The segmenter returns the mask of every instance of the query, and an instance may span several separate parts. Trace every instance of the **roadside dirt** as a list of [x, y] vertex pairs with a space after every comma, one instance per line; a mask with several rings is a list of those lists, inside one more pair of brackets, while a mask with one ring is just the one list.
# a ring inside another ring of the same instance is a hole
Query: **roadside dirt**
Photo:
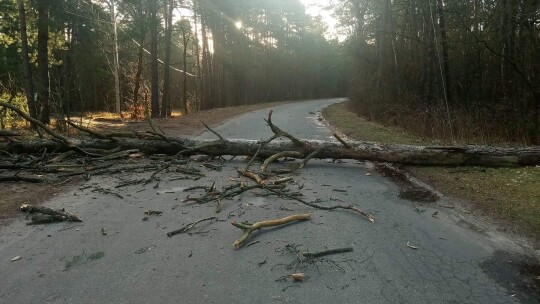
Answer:
[[[4, 182], [0, 183], [0, 224], [6, 224], [10, 218], [19, 213], [19, 206], [24, 203], [39, 205], [48, 201], [49, 199], [62, 192], [67, 191], [75, 187], [82, 181], [82, 177], [77, 177], [72, 179], [68, 182], [60, 185], [55, 185], [46, 183], [34, 184], [15, 182]], [[275, 106], [287, 103], [288, 102], [275, 102], [273, 103], [241, 106], [215, 109], [190, 114], [178, 117], [159, 119], [155, 119], [154, 123], [160, 128], [169, 136], [193, 136], [202, 133], [205, 129], [203, 122], [211, 126], [219, 125], [239, 115], [253, 111]], [[108, 115], [104, 118], [99, 115], [88, 115], [77, 122], [82, 121], [84, 125], [100, 131], [141, 131], [150, 130], [148, 122], [141, 120], [136, 121], [122, 119]]]

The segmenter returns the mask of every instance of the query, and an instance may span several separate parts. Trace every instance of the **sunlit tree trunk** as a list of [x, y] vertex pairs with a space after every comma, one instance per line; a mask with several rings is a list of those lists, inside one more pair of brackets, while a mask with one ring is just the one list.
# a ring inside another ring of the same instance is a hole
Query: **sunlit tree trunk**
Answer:
[[158, 32], [157, 5], [156, 1], [149, 1], [150, 23], [151, 47], [151, 110], [151, 117], [156, 118], [160, 116], [159, 108], [159, 86], [158, 63]]
[[163, 88], [163, 93], [161, 111], [161, 117], [166, 117], [170, 116], [171, 112], [171, 96], [170, 63], [171, 54], [172, 34], [172, 21], [174, 5], [174, 0], [168, 0], [167, 10], [165, 24], [166, 24], [165, 37], [165, 57], [163, 67], [164, 65]]

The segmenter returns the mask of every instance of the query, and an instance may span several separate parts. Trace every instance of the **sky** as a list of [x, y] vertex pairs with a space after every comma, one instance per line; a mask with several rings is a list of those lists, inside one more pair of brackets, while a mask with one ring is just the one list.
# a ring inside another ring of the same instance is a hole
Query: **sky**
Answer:
[[323, 20], [328, 26], [328, 32], [329, 36], [333, 37], [337, 36], [335, 29], [337, 24], [337, 20], [332, 16], [330, 11], [323, 10], [322, 7], [328, 6], [331, 0], [300, 0], [306, 7], [306, 13], [312, 16], [321, 16]]

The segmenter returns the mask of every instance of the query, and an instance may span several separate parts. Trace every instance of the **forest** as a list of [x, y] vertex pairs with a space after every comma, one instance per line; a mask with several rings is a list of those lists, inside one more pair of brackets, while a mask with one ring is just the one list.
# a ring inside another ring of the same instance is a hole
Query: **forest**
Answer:
[[[540, 2], [536, 0], [339, 0], [328, 1], [325, 7], [338, 21], [336, 27], [329, 27], [322, 18], [310, 16], [301, 0], [0, 0], [0, 99], [22, 108], [31, 116], [45, 123], [91, 111], [104, 111], [120, 114], [123, 118], [168, 117], [175, 111], [186, 113], [213, 108], [287, 100], [297, 100], [343, 96], [350, 98], [352, 110], [366, 118], [402, 128], [426, 137], [454, 141], [513, 142], [523, 144], [540, 144]], [[8, 128], [15, 114], [5, 108], [0, 113], [0, 128]]]

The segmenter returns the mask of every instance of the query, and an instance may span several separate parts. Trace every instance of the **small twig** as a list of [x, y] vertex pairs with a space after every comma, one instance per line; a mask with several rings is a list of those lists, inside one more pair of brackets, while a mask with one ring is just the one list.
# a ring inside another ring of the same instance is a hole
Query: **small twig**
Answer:
[[333, 133], [333, 135], [345, 148], [349, 149], [352, 147], [347, 143], [346, 143], [340, 136], [339, 137], [337, 133]]
[[73, 122], [68, 118], [65, 118], [64, 121], [71, 126], [80, 131], [87, 133], [96, 138], [101, 139], [103, 139], [116, 140], [107, 136], [94, 131], [88, 128], [78, 125]]
[[353, 251], [353, 248], [349, 247], [345, 247], [347, 248], [340, 248], [334, 249], [311, 253], [307, 252], [301, 252], [300, 254], [307, 259], [316, 258], [329, 255], [342, 253], [351, 252]]
[[244, 171], [242, 174], [243, 174], [249, 170], [249, 168], [258, 156], [258, 153], [259, 155], [261, 149], [264, 144], [261, 142], [259, 145], [257, 150], [253, 157], [252, 156]]
[[273, 110], [270, 110], [269, 114], [268, 115], [268, 119], [264, 121], [266, 121], [274, 134], [278, 137], [282, 136], [287, 138], [292, 141], [295, 145], [300, 146], [305, 146], [305, 143], [297, 139], [293, 136], [286, 132], [285, 132], [278, 127], [272, 123], [272, 118]]
[[191, 223], [181, 228], [167, 233], [167, 237], [171, 237], [178, 234], [184, 233], [192, 229], [193, 227], [202, 222], [208, 221], [217, 220], [217, 217], [211, 217], [203, 219], [202, 219], [193, 223]]
[[218, 133], [211, 128], [205, 123], [203, 121], [203, 124], [205, 127], [206, 128], [211, 132], [217, 136], [220, 140], [224, 141], [225, 139]]
[[319, 148], [308, 155], [302, 162], [298, 167], [298, 169], [302, 169], [307, 163], [308, 162], [319, 153], [322, 149], [323, 148]]
[[371, 222], [374, 223], [375, 221], [375, 217], [359, 208], [352, 205], [347, 206], [339, 205], [334, 206], [330, 207], [326, 207], [317, 205], [318, 204], [308, 202], [296, 196], [290, 195], [286, 193], [280, 192], [267, 187], [265, 189], [280, 196], [282, 196], [290, 199], [295, 200], [303, 204], [311, 207], [317, 209], [329, 211], [339, 209], [350, 210], [356, 212], [365, 217]]
[[145, 209], [144, 214], [149, 215], [156, 215], [160, 216], [164, 213], [162, 211], [152, 210], [146, 210]]
[[[253, 245], [260, 243], [260, 241], [252, 241], [254, 242], [250, 242], [250, 243], [246, 245], [246, 249], [247, 248]], [[266, 259], [265, 260], [266, 262]]]

